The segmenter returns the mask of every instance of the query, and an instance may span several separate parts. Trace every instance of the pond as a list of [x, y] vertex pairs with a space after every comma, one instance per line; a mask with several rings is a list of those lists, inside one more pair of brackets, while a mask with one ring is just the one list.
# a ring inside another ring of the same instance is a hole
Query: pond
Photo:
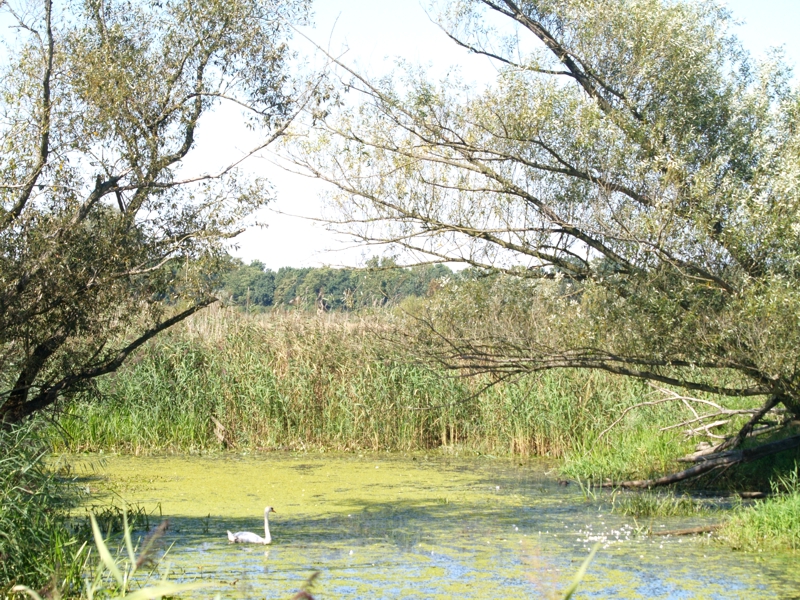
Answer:
[[[596, 542], [602, 544], [575, 598], [800, 598], [800, 575], [794, 555], [774, 556], [734, 552], [706, 538], [652, 537], [637, 532], [637, 528], [674, 529], [702, 524], [698, 519], [666, 518], [643, 523], [610, 512], [607, 500], [587, 498], [578, 485], [559, 486], [552, 462], [519, 463], [500, 459], [378, 455], [280, 454], [249, 455], [69, 458], [77, 472], [83, 474], [99, 505], [113, 495], [171, 520], [164, 546], [171, 547], [165, 559], [177, 580], [202, 579], [211, 583], [197, 597], [250, 598], [289, 598], [312, 572], [321, 572], [313, 589], [315, 598], [558, 598]], [[263, 509], [270, 504], [277, 512], [270, 519], [273, 542], [270, 546], [228, 544], [225, 530], [263, 532]]]

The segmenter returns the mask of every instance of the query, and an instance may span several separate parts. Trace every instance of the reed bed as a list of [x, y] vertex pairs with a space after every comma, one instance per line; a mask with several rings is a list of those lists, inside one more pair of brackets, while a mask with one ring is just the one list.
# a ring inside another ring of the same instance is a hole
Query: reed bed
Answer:
[[[489, 378], [468, 378], [414, 361], [413, 353], [383, 339], [391, 324], [388, 313], [361, 315], [290, 313], [245, 314], [237, 310], [216, 308], [197, 316], [148, 345], [119, 372], [100, 381], [95, 394], [75, 402], [59, 420], [60, 435], [55, 438], [56, 450], [79, 451], [114, 450], [135, 453], [234, 450], [332, 450], [415, 451], [439, 448], [468, 452], [528, 456], [584, 455], [593, 449], [598, 433], [612, 423], [624, 408], [640, 401], [645, 390], [641, 383], [600, 373], [548, 372], [490, 386]], [[620, 432], [633, 439], [651, 444], [653, 419], [666, 420], [665, 411], [645, 408], [631, 412]], [[602, 446], [614, 446], [613, 434]]]

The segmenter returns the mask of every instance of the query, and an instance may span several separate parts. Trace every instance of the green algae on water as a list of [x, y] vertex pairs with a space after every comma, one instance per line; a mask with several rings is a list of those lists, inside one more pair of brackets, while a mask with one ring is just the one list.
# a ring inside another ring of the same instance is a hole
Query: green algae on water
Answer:
[[[274, 453], [249, 456], [238, 455], [146, 457], [108, 456], [93, 470], [82, 467], [80, 457], [72, 457], [75, 472], [87, 472], [87, 485], [96, 491], [95, 503], [113, 495], [162, 513], [170, 519], [168, 559], [181, 580], [206, 579], [214, 583], [205, 596], [287, 598], [312, 572], [321, 571], [314, 593], [317, 598], [554, 598], [565, 589], [595, 542], [602, 545], [575, 598], [738, 598], [785, 597], [800, 585], [800, 578], [786, 560], [774, 557], [762, 560], [693, 539], [638, 537], [631, 517], [611, 513], [608, 504], [586, 501], [577, 486], [562, 487], [546, 474], [544, 463], [517, 464], [506, 460], [438, 458], [419, 460], [389, 455], [318, 455]], [[225, 530], [259, 532], [266, 504], [278, 511], [271, 519], [273, 542], [270, 546], [228, 545]], [[678, 527], [687, 520], [675, 516], [652, 526]]]

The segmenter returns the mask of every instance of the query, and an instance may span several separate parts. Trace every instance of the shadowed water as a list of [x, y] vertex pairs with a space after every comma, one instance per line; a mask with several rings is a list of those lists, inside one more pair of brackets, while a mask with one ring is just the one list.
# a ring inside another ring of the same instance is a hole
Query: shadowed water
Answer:
[[[95, 473], [86, 479], [100, 501], [110, 493], [154, 511], [156, 506], [171, 523], [166, 543], [173, 544], [162, 565], [170, 562], [173, 576], [181, 580], [203, 579], [212, 585], [196, 595], [204, 597], [288, 598], [314, 570], [322, 572], [313, 591], [317, 598], [557, 598], [597, 540], [603, 544], [576, 598], [800, 598], [800, 577], [792, 553], [783, 556], [736, 553], [704, 538], [659, 538], [636, 534], [637, 527], [678, 528], [698, 524], [697, 520], [673, 518], [637, 523], [632, 518], [610, 514], [607, 502], [586, 500], [577, 486], [560, 487], [544, 463], [518, 464], [502, 460], [375, 456], [270, 454], [254, 456], [182, 457], [106, 457], [102, 461], [72, 457], [77, 472]], [[266, 504], [277, 509], [270, 519], [273, 542], [270, 546], [230, 545], [225, 530], [263, 532], [263, 509]]]

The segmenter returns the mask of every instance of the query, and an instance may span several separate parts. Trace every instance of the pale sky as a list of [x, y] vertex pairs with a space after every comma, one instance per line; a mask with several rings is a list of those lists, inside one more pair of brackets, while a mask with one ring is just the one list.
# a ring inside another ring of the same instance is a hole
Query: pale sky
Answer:
[[[428, 18], [418, 0], [316, 0], [314, 26], [303, 30], [307, 35], [336, 54], [348, 48], [342, 59], [369, 74], [382, 74], [390, 70], [396, 57], [428, 67], [437, 73], [443, 73], [454, 65], [459, 65], [466, 79], [479, 82], [489, 81], [495, 71], [488, 59], [469, 54], [452, 43]], [[248, 262], [258, 259], [274, 270], [283, 266], [359, 266], [376, 250], [355, 248], [348, 241], [338, 239], [316, 223], [278, 213], [286, 213], [316, 217], [322, 212], [319, 183], [284, 172], [270, 163], [268, 157], [249, 159], [247, 170], [270, 178], [276, 187], [277, 199], [258, 219], [269, 224], [267, 229], [252, 228], [237, 238], [238, 248], [232, 252]], [[744, 21], [735, 31], [748, 50], [756, 56], [762, 56], [769, 47], [784, 45], [788, 61], [796, 67], [800, 64], [800, 0], [726, 0], [737, 20]], [[202, 151], [194, 166], [212, 169], [216, 158], [235, 154], [251, 147], [252, 136], [240, 124], [235, 114], [222, 112], [203, 124], [197, 137], [200, 147], [213, 145], [214, 152]], [[296, 41], [299, 52], [311, 54], [311, 48], [298, 37]]]

